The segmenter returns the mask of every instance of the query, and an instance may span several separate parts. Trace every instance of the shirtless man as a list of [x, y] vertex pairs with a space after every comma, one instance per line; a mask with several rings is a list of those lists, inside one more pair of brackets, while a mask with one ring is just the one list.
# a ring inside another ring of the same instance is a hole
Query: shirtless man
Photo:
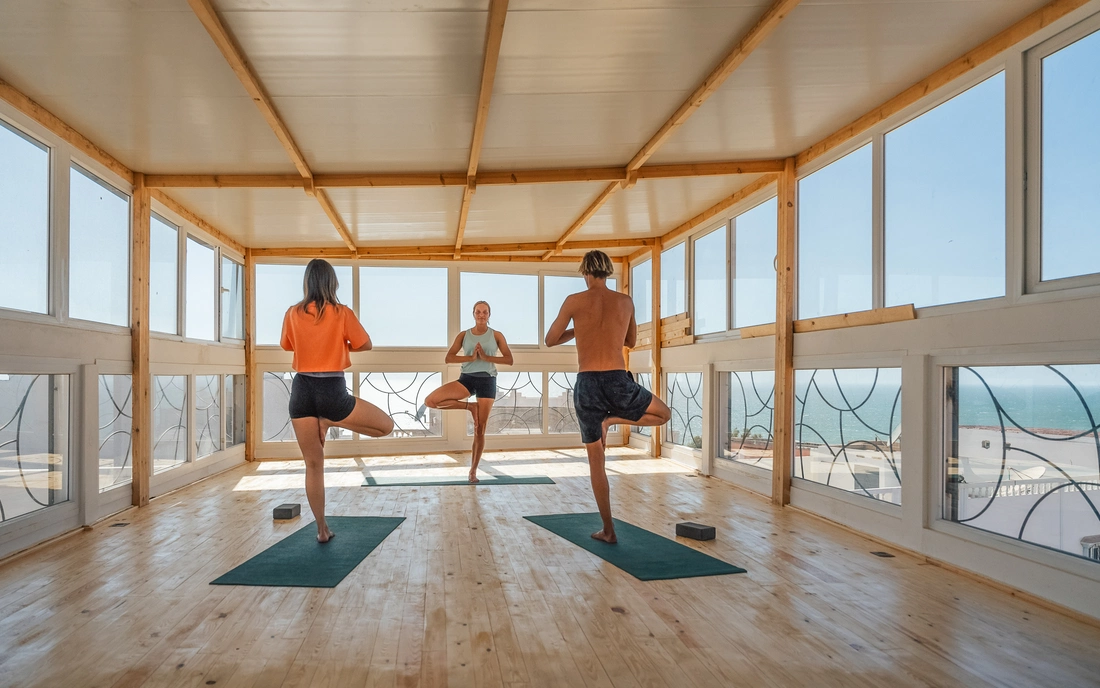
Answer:
[[[546, 346], [557, 346], [575, 338], [579, 367], [574, 393], [574, 404], [583, 442], [587, 450], [593, 491], [603, 523], [603, 530], [592, 534], [593, 538], [610, 543], [617, 542], [611, 513], [609, 487], [605, 467], [606, 434], [609, 427], [616, 424], [643, 426], [664, 425], [672, 415], [664, 402], [636, 383], [626, 368], [622, 347], [634, 347], [637, 336], [633, 302], [629, 296], [609, 290], [605, 281], [613, 272], [612, 261], [603, 251], [593, 250], [584, 255], [580, 269], [588, 290], [567, 297], [545, 338]], [[566, 329], [571, 319], [575, 327]]]

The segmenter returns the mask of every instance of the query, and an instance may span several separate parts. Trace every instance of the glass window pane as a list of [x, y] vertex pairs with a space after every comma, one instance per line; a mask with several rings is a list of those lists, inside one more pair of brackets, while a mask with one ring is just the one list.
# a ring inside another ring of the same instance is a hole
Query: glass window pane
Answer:
[[775, 263], [777, 244], [777, 200], [773, 198], [738, 216], [734, 221], [734, 277], [733, 282], [734, 328], [774, 322], [776, 289]]
[[663, 318], [685, 312], [686, 308], [685, 251], [686, 241], [661, 252], [661, 317]]
[[224, 446], [228, 448], [245, 442], [246, 422], [246, 376], [242, 374], [224, 375], [224, 386], [223, 397], [225, 408], [225, 435]]
[[694, 241], [693, 249], [694, 259], [694, 311], [692, 325], [694, 334], [721, 332], [727, 330], [727, 228], [723, 227]]
[[216, 283], [215, 266], [215, 250], [208, 246], [188, 236], [186, 247], [185, 336], [192, 339], [215, 340], [215, 287]]
[[699, 450], [702, 446], [702, 394], [702, 373], [668, 373], [666, 377], [668, 406], [671, 412], [671, 418], [665, 427], [664, 442]]
[[0, 482], [0, 522], [7, 521], [69, 500], [68, 409], [69, 408], [68, 375], [0, 374], [0, 476], [5, 476]]
[[635, 308], [636, 324], [650, 322], [652, 318], [652, 275], [651, 260], [646, 260], [632, 268], [630, 284], [630, 289]]
[[0, 307], [47, 314], [49, 306], [49, 149], [0, 122], [0, 201], [0, 243], [5, 247], [0, 253]]
[[178, 272], [178, 228], [153, 215], [151, 219], [150, 232], [150, 330], [171, 334], [178, 334], [177, 302]]
[[1041, 275], [1043, 280], [1100, 272], [1100, 129], [1097, 125], [1100, 111], [1100, 32], [1089, 35], [1042, 60], [1042, 218]]
[[129, 326], [130, 211], [128, 198], [74, 165], [70, 171], [69, 299], [69, 315], [74, 318], [124, 326]]
[[394, 422], [394, 431], [386, 438], [442, 437], [442, 414], [441, 410], [427, 408], [424, 401], [430, 392], [442, 385], [442, 375], [438, 372], [373, 372], [360, 374], [359, 397], [377, 406], [386, 412]]
[[216, 375], [200, 375], [195, 377], [195, 434], [196, 458], [207, 456], [219, 450], [222, 432], [220, 406], [220, 377]]
[[[304, 296], [303, 284], [305, 265], [283, 265], [261, 264], [256, 266], [256, 341], [258, 345], [279, 345], [283, 319], [288, 308], [302, 300]], [[333, 265], [339, 284], [337, 296], [341, 303], [350, 307], [353, 303], [353, 290], [352, 267], [344, 265]]]
[[489, 326], [502, 332], [510, 346], [539, 344], [538, 327], [538, 277], [534, 275], [520, 275], [462, 272], [460, 280], [460, 323], [463, 330], [473, 327], [473, 305], [480, 300], [488, 301], [491, 312]]
[[911, 303], [918, 307], [1003, 296], [1005, 288], [1005, 108], [1004, 73], [1000, 73], [898, 128], [885, 136], [885, 277], [886, 307]]
[[945, 421], [946, 451], [945, 519], [1100, 562], [1100, 515], [1100, 480], [1097, 469], [1096, 420], [1100, 411], [1100, 365], [1057, 365], [1043, 366], [966, 367], [947, 370]]
[[[544, 277], [543, 292], [544, 326], [547, 332], [558, 314], [565, 300], [569, 295], [585, 291], [587, 287], [583, 277], [559, 276], [552, 276], [548, 275]], [[611, 288], [610, 279], [607, 285]]]
[[723, 407], [720, 411], [721, 439], [717, 454], [719, 458], [772, 470], [773, 462], [774, 372], [769, 371], [719, 373], [719, 381], [725, 388], [720, 396]]
[[[261, 438], [263, 442], [295, 442], [296, 439], [289, 413], [289, 399], [295, 373], [289, 372], [267, 372], [263, 373], [262, 404], [263, 425]], [[355, 434], [342, 428], [332, 427], [327, 435], [327, 439], [353, 439]], [[349, 394], [354, 394], [353, 373], [345, 373], [345, 385]]]
[[[542, 374], [538, 372], [500, 372], [497, 378], [497, 396], [488, 421], [486, 434], [493, 435], [541, 434], [543, 417], [542, 408]], [[474, 431], [472, 419], [467, 417], [467, 435], [472, 436]]]
[[809, 318], [872, 309], [872, 145], [868, 144], [798, 181], [798, 318]]
[[116, 486], [131, 483], [132, 476], [132, 380], [130, 375], [99, 375], [99, 422], [98, 485], [101, 492]]
[[447, 347], [448, 305], [448, 272], [446, 268], [418, 268], [360, 267], [360, 304], [361, 320], [371, 337], [374, 346], [411, 347]]
[[794, 476], [894, 504], [901, 504], [901, 372], [899, 368], [851, 369], [795, 370], [795, 441]]
[[223, 339], [244, 339], [243, 305], [244, 295], [244, 266], [236, 261], [223, 256], [222, 261], [221, 290], [221, 335]]
[[174, 468], [186, 462], [188, 457], [188, 432], [187, 405], [188, 401], [187, 376], [153, 376], [153, 469], [155, 473]]

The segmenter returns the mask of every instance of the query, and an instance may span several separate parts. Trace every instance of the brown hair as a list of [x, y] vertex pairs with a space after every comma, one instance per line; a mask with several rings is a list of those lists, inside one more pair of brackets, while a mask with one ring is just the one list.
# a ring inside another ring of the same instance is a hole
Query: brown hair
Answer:
[[326, 305], [331, 304], [339, 306], [340, 302], [337, 297], [337, 292], [339, 284], [333, 266], [323, 259], [313, 259], [307, 264], [303, 280], [304, 299], [295, 306], [303, 312], [307, 312], [308, 307], [311, 303], [316, 306], [317, 311], [315, 319], [319, 320], [323, 315]]
[[582, 260], [579, 271], [583, 275], [590, 275], [596, 278], [606, 278], [614, 273], [614, 269], [611, 259], [603, 252], [599, 250], [592, 250], [585, 254]]

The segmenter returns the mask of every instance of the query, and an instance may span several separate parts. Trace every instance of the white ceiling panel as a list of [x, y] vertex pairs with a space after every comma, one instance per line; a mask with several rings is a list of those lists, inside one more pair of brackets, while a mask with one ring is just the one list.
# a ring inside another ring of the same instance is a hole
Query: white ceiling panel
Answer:
[[226, 11], [222, 14], [315, 172], [456, 170], [466, 167], [479, 89], [487, 15], [486, 11]]
[[731, 176], [641, 180], [632, 188], [616, 192], [600, 210], [574, 235], [575, 239], [596, 239], [614, 236], [658, 236], [670, 230], [756, 180], [761, 175], [735, 175]]
[[197, 172], [293, 172], [287, 155], [184, 0], [53, 2], [38, 0], [6, 0], [0, 4], [0, 77], [30, 96], [132, 169], [152, 173]]
[[463, 187], [417, 187], [413, 188], [399, 188], [355, 189], [335, 188], [327, 190], [331, 199], [344, 218], [357, 244], [361, 246], [408, 245], [439, 245], [453, 243], [455, 239]]
[[486, 243], [542, 241], [556, 241], [606, 186], [606, 182], [550, 184], [505, 186], [483, 186], [478, 188], [472, 200], [464, 236], [464, 243]]
[[344, 242], [316, 200], [299, 189], [172, 189], [167, 192], [183, 205], [248, 247], [259, 248], [326, 246], [344, 247]]
[[1041, 6], [1047, 3], [1043, 0], [803, 0], [777, 30], [665, 144], [650, 160], [654, 163], [781, 157], [800, 152], [851, 122]]
[[588, 5], [584, 9], [509, 11], [481, 161], [487, 167], [535, 167], [626, 163], [757, 20], [769, 2], [764, 0], [723, 7], [605, 9], [610, 4]]

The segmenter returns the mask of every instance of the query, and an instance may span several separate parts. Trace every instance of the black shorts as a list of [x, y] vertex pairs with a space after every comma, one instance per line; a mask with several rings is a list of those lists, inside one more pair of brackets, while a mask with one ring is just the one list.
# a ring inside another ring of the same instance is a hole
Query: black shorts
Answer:
[[289, 411], [291, 419], [311, 417], [323, 418], [335, 422], [342, 421], [350, 415], [356, 404], [356, 398], [347, 392], [345, 377], [316, 377], [299, 374], [294, 376], [289, 403]]
[[587, 444], [601, 440], [602, 434], [602, 422], [612, 416], [635, 422], [644, 415], [653, 398], [652, 393], [636, 383], [630, 373], [624, 370], [578, 372], [574, 389], [574, 404], [583, 443]]
[[471, 395], [475, 395], [479, 399], [495, 399], [497, 390], [497, 381], [495, 376], [485, 375], [480, 375], [460, 374], [458, 382], [464, 386]]

